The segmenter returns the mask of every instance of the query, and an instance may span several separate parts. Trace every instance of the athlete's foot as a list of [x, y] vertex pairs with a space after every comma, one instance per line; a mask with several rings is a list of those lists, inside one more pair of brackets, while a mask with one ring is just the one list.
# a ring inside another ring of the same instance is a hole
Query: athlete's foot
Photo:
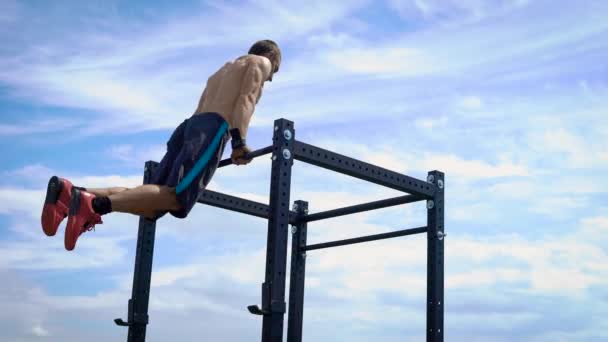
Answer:
[[70, 203], [72, 187], [72, 183], [65, 179], [54, 176], [49, 179], [46, 196], [41, 217], [41, 222], [44, 233], [48, 236], [54, 236], [56, 233], [60, 224], [68, 214]]
[[95, 225], [103, 223], [100, 215], [94, 212], [92, 202], [95, 197], [93, 194], [78, 189], [73, 187], [71, 194], [71, 200], [69, 209], [69, 213], [65, 236], [65, 248], [70, 251], [74, 249], [79, 236], [85, 232], [93, 229]]

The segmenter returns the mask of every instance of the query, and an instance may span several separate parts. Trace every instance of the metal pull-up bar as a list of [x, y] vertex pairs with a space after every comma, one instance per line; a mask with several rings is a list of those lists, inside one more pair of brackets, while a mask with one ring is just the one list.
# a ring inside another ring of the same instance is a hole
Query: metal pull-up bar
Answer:
[[397, 237], [427, 232], [427, 227], [425, 226], [423, 227], [414, 228], [384, 233], [371, 235], [360, 237], [341, 240], [329, 242], [310, 245], [305, 246], [300, 249], [306, 251], [314, 250], [347, 245], [366, 242]]
[[[272, 152], [273, 148], [273, 146], [272, 145], [254, 151], [246, 154], [244, 159], [252, 159]], [[218, 168], [233, 164], [233, 162], [230, 157], [226, 159], [222, 160], [218, 163]]]
[[336, 217], [356, 213], [377, 209], [425, 200], [424, 199], [413, 195], [406, 195], [392, 198], [375, 201], [346, 207], [330, 210], [303, 216], [300, 220], [307, 222]]

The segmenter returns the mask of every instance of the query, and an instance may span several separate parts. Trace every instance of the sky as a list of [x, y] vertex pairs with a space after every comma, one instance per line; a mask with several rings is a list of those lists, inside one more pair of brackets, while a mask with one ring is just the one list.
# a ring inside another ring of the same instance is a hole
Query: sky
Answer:
[[[223, 64], [244, 54], [256, 39], [274, 39], [282, 48], [283, 64], [259, 102], [246, 139], [253, 149], [271, 145], [273, 120], [284, 117], [295, 122], [296, 139], [421, 179], [432, 169], [445, 172], [445, 341], [608, 341], [608, 155], [608, 3], [604, 1], [484, 0], [290, 1], [0, 1], [0, 145], [3, 157], [0, 172], [0, 341], [126, 341], [126, 329], [114, 326], [113, 319], [126, 316], [131, 290], [138, 217], [122, 214], [105, 215], [103, 223], [81, 237], [75, 250], [67, 253], [63, 245], [64, 224], [54, 238], [43, 235], [39, 220], [49, 177], [56, 174], [84, 187], [141, 185], [145, 160], [161, 160], [172, 129], [192, 114], [208, 77]], [[158, 220], [149, 313], [148, 341], [251, 341], [260, 339], [262, 319], [247, 312], [246, 306], [259, 303], [264, 274], [267, 222], [262, 219], [199, 204], [184, 221], [168, 216]], [[308, 252], [303, 341], [424, 341], [426, 318], [426, 238], [418, 235]], [[294, 163], [291, 200], [308, 200], [311, 213], [401, 195], [396, 191], [298, 162]], [[426, 225], [426, 208], [422, 202], [309, 223], [308, 243], [316, 243]], [[219, 168], [208, 189], [268, 203], [271, 161], [265, 155], [246, 166]]]

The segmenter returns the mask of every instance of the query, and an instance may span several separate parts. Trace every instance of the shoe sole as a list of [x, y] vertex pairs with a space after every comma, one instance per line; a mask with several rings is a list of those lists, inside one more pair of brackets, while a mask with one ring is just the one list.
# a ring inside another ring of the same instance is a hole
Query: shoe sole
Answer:
[[75, 216], [77, 215], [80, 208], [80, 190], [75, 187], [72, 187], [71, 197], [69, 209], [69, 215], [71, 216]]
[[[69, 215], [68, 222], [65, 233], [64, 241], [65, 249], [71, 252], [75, 247], [75, 241], [73, 247], [70, 238], [69, 233], [74, 229], [71, 225], [71, 219], [77, 215], [80, 207], [80, 192], [76, 187], [72, 187], [70, 203], [69, 210]], [[79, 237], [77, 235], [76, 239]]]
[[58, 201], [60, 194], [63, 189], [63, 184], [57, 176], [54, 176], [50, 178], [47, 188], [47, 192], [45, 200], [45, 204], [54, 204]]
[[[43, 207], [42, 222], [41, 221], [43, 232], [48, 236], [54, 236], [58, 228], [53, 226], [48, 220], [54, 221], [54, 214], [49, 215], [50, 213], [46, 211], [47, 209], [47, 205], [56, 205], [59, 200], [61, 193], [64, 189], [64, 185], [62, 181], [56, 176], [52, 176], [49, 180], [47, 187], [47, 191]], [[64, 218], [68, 215], [65, 213]], [[47, 210], [55, 210], [50, 208]]]

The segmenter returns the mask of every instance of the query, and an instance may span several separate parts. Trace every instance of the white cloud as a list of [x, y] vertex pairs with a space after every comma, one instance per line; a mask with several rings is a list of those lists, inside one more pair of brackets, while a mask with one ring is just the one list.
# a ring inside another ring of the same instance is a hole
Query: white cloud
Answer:
[[40, 174], [49, 174], [53, 170], [41, 164], [31, 164], [15, 170], [9, 171], [4, 172], [5, 176], [9, 177], [22, 178], [36, 178]]
[[[63, 229], [55, 237], [47, 238], [38, 225], [29, 226], [30, 232], [26, 235], [22, 235], [21, 238], [27, 238], [27, 241], [10, 241], [1, 243], [0, 258], [0, 267], [7, 269], [35, 271], [46, 270], [60, 271], [97, 268], [103, 268], [120, 263], [127, 254], [127, 250], [122, 246], [122, 242], [133, 239], [136, 235], [135, 224], [133, 224], [133, 234], [129, 238], [119, 235], [115, 237], [101, 237], [92, 232], [87, 233], [79, 239], [76, 252], [69, 253], [64, 249], [63, 234]], [[98, 230], [103, 228], [99, 225]]]
[[[446, 210], [447, 217], [451, 220], [476, 222], [480, 220], [487, 222], [497, 222], [513, 216], [512, 209], [502, 206], [526, 203], [533, 212], [555, 217], [551, 209], [559, 211], [559, 218], [576, 215], [577, 211], [585, 202], [585, 195], [603, 192], [603, 187], [597, 184], [597, 180], [577, 177], [550, 176], [554, 185], [547, 189], [545, 180], [547, 176], [529, 168], [525, 159], [517, 158], [516, 154], [500, 154], [491, 162], [484, 159], [470, 160], [454, 154], [443, 154], [437, 151], [411, 148], [400, 148], [401, 144], [392, 142], [390, 138], [382, 143], [372, 143], [362, 144], [357, 142], [342, 140], [338, 142], [319, 137], [315, 139], [316, 145], [394, 170], [421, 179], [425, 179], [427, 170], [437, 169], [446, 173], [447, 199], [450, 204]], [[342, 175], [328, 174], [325, 179], [332, 184], [332, 189], [339, 190], [344, 186], [349, 189], [347, 193], [357, 189], [369, 191], [370, 196], [360, 201], [396, 196], [390, 193], [374, 193], [380, 189], [371, 185], [367, 188], [355, 182], [347, 183]], [[544, 201], [534, 201], [532, 195], [543, 192], [547, 195]], [[571, 193], [578, 194], [570, 201], [563, 200]], [[308, 176], [316, 179], [320, 177], [306, 169]], [[317, 206], [316, 201], [324, 199], [315, 199], [310, 205]]]
[[463, 107], [464, 109], [468, 109], [472, 110], [479, 109], [484, 106], [481, 98], [477, 96], [467, 96], [462, 98], [461, 98], [459, 102], [458, 101], [459, 106]]
[[121, 161], [123, 163], [131, 167], [139, 167], [143, 169], [144, 163], [149, 160], [160, 162], [166, 151], [166, 144], [160, 144], [138, 148], [134, 145], [130, 144], [113, 145], [105, 152], [110, 158]]
[[446, 278], [446, 288], [470, 288], [471, 286], [482, 287], [489, 287], [499, 283], [503, 284], [517, 282], [524, 280], [527, 280], [527, 275], [525, 271], [515, 268], [504, 267], [496, 269], [491, 268], [487, 269], [476, 269], [469, 272], [464, 272], [451, 275]]
[[[532, 130], [527, 133], [527, 142], [532, 150], [537, 154], [537, 158], [543, 158], [548, 159], [555, 163], [559, 163], [560, 168], [577, 169], [589, 169], [595, 167], [603, 168], [608, 167], [605, 156], [608, 151], [608, 146], [603, 143], [601, 134], [584, 135], [578, 132], [573, 128], [568, 128], [563, 125], [566, 123], [552, 121], [548, 127], [537, 130]], [[603, 121], [595, 121], [595, 123], [601, 125]], [[551, 155], [551, 159], [546, 157]]]
[[[480, 237], [453, 233], [446, 239], [446, 300], [453, 304], [455, 293], [469, 293], [474, 297], [481, 291], [492, 291], [492, 297], [484, 300], [483, 306], [492, 312], [496, 319], [510, 317], [517, 320], [486, 326], [491, 330], [513, 327], [533, 320], [543, 313], [542, 309], [526, 312], [516, 309], [500, 312], [505, 303], [526, 307], [517, 297], [551, 296], [565, 300], [571, 299], [577, 301], [590, 299], [588, 291], [593, 287], [606, 285], [608, 255], [598, 246], [581, 235], [582, 231], [574, 229], [571, 234], [554, 238], [551, 234], [536, 238], [525, 238], [518, 233]], [[315, 310], [310, 300], [319, 296], [327, 300], [349, 301], [385, 312], [388, 308], [375, 301], [378, 293], [390, 293], [400, 298], [424, 299], [426, 286], [426, 246], [423, 238], [408, 237], [307, 253], [307, 275], [319, 280], [320, 289], [308, 289], [308, 316]], [[380, 323], [381, 318], [373, 314], [375, 309], [370, 309], [369, 316], [360, 316], [355, 313], [341, 313], [344, 318]], [[470, 314], [462, 309], [451, 309], [456, 316], [469, 315], [469, 320], [487, 316], [487, 312]], [[323, 313], [321, 317], [336, 320], [331, 313]], [[359, 222], [348, 228], [358, 230]], [[411, 312], [416, 317], [421, 312]], [[500, 305], [502, 296], [506, 301]]]
[[20, 168], [14, 170], [6, 171], [2, 172], [3, 176], [9, 179], [17, 181], [21, 183], [31, 183], [40, 186], [41, 184], [45, 184], [54, 172], [53, 170], [44, 165], [40, 164], [32, 164], [30, 165], [26, 165]]
[[76, 176], [68, 178], [73, 184], [80, 186], [91, 188], [121, 187], [126, 187], [130, 188], [139, 186], [143, 184], [143, 170], [142, 175], [122, 176], [118, 175], [96, 176]]
[[390, 6], [406, 19], [422, 17], [428, 20], [432, 19], [442, 21], [455, 21], [460, 22], [474, 20], [480, 20], [486, 17], [504, 13], [509, 11], [526, 5], [530, 0], [501, 0], [499, 1], [477, 0], [390, 0], [388, 2]]
[[[601, 247], [585, 238], [579, 238], [584, 226], [579, 226], [569, 234], [554, 239], [549, 232], [543, 238], [536, 240], [527, 240], [516, 234], [492, 237], [492, 240], [452, 237], [446, 245], [446, 257], [462, 266], [461, 262], [470, 262], [469, 268], [474, 270], [473, 274], [480, 272], [478, 277], [473, 276], [467, 277], [468, 272], [460, 274], [453, 279], [452, 285], [463, 286], [473, 286], [479, 281], [495, 284], [502, 282], [524, 281], [530, 285], [527, 290], [536, 293], [550, 293], [568, 296], [580, 296], [588, 287], [604, 284], [606, 277], [607, 267], [598, 268], [598, 264], [605, 263], [608, 257]], [[500, 266], [496, 268], [496, 263], [500, 264], [505, 261], [522, 262], [527, 266], [515, 269]], [[493, 264], [492, 269], [479, 271], [483, 265], [489, 266]]]
[[29, 190], [11, 187], [7, 187], [3, 188], [0, 188], [0, 214], [8, 214], [12, 215], [26, 213], [31, 217], [38, 218], [41, 212], [46, 193], [42, 190]]
[[[445, 214], [448, 220], [460, 221], [477, 222], [481, 221], [488, 222], [496, 222], [506, 215], [505, 213], [494, 205], [494, 204], [481, 201], [479, 199], [475, 202], [469, 203], [457, 203], [446, 208]], [[446, 201], [450, 200], [449, 196]], [[452, 196], [454, 198], [458, 197]]]
[[40, 337], [46, 337], [50, 336], [50, 333], [46, 329], [39, 325], [37, 325], [32, 328], [32, 332], [35, 336]]
[[[326, 138], [316, 139], [320, 142], [314, 144], [346, 155], [353, 156], [360, 160], [375, 163], [389, 169], [422, 179], [426, 179], [426, 171], [431, 170], [439, 170], [447, 174], [451, 182], [466, 183], [479, 180], [508, 177], [524, 177], [529, 176], [528, 165], [511, 161], [507, 156], [494, 163], [479, 159], [467, 159], [454, 154], [446, 154], [430, 149], [416, 151], [409, 147], [402, 148], [399, 144], [395, 144], [388, 138], [382, 143], [369, 143], [365, 144], [351, 141], [333, 141]], [[419, 175], [424, 172], [424, 176]]]
[[530, 211], [536, 213], [544, 214], [549, 217], [558, 218], [565, 218], [577, 209], [587, 208], [589, 205], [589, 201], [586, 197], [576, 196], [571, 196], [563, 193], [562, 195], [554, 197], [546, 197], [541, 201], [532, 201], [532, 205], [530, 207]]
[[451, 178], [459, 178], [467, 180], [474, 180], [496, 178], [500, 177], [521, 176], [527, 176], [529, 173], [527, 166], [503, 160], [494, 165], [483, 160], [467, 160], [455, 155], [432, 155], [428, 154], [421, 162], [421, 166], [427, 169], [437, 169], [449, 174]]
[[448, 123], [448, 117], [446, 116], [442, 116], [438, 118], [426, 118], [418, 119], [415, 121], [415, 125], [419, 128], [431, 130], [436, 129], [440, 129], [445, 128]]
[[[453, 232], [446, 242], [446, 262], [452, 266], [446, 269], [446, 285], [448, 289], [456, 288], [487, 287], [510, 283], [529, 284], [528, 290], [534, 292], [550, 293], [566, 296], [577, 296], [590, 287], [607, 283], [606, 279], [608, 255], [601, 248], [586, 238], [588, 225], [595, 226], [599, 229], [608, 230], [608, 222], [604, 216], [582, 220], [580, 226], [570, 234], [553, 239], [550, 233], [539, 239], [526, 239], [516, 233], [484, 239], [467, 237]], [[349, 297], [355, 298], [385, 289], [399, 291], [401, 277], [412, 291], [425, 289], [424, 272], [426, 248], [421, 239], [409, 237], [350, 247], [340, 247], [327, 252], [319, 251], [310, 252], [307, 269], [316, 277], [325, 279], [324, 273], [334, 273], [342, 285], [333, 293], [344, 296], [346, 292]], [[349, 225], [349, 231], [360, 231], [360, 222]], [[517, 267], [508, 266], [513, 263], [524, 263]], [[408, 275], [408, 269], [416, 271]], [[398, 268], [399, 272], [389, 272]], [[344, 286], [350, 291], [344, 291]]]
[[[31, 204], [38, 200], [41, 205], [45, 195], [47, 182], [53, 175], [65, 178], [75, 185], [93, 188], [122, 186], [120, 187], [135, 187], [141, 185], [143, 181], [143, 166], [142, 168], [142, 175], [130, 175], [126, 176], [116, 175], [91, 176], [79, 174], [72, 171], [67, 172], [52, 169], [42, 164], [29, 164], [16, 169], [2, 172], [10, 184], [30, 183], [38, 187], [44, 186], [37, 191], [25, 189], [23, 200]], [[143, 165], [143, 160], [153, 159], [155, 158], [147, 158], [158, 154], [161, 148], [151, 148], [138, 153], [134, 159], [139, 159], [137, 166]], [[23, 191], [20, 189], [8, 186], [4, 188], [0, 187], [0, 202], [4, 200], [8, 202], [9, 196], [16, 196], [16, 192]], [[129, 158], [124, 154], [119, 153], [116, 157], [116, 159], [127, 161]], [[16, 207], [26, 208], [26, 206], [16, 205]]]
[[532, 197], [539, 192], [540, 188], [536, 183], [531, 180], [518, 180], [512, 181], [502, 182], [492, 185], [486, 191], [496, 197], [499, 197], [515, 199], [520, 199], [524, 200]]
[[11, 124], [9, 123], [4, 123], [0, 124], [0, 136], [6, 136], [23, 135], [34, 134], [47, 133], [70, 129], [80, 125], [84, 122], [78, 119], [54, 118], [53, 119], [33, 120]]
[[345, 70], [352, 73], [361, 74], [371, 74], [377, 76], [393, 77], [400, 76], [415, 76], [428, 74], [433, 71], [433, 64], [432, 57], [420, 50], [415, 48], [401, 48], [391, 46], [382, 48], [376, 47], [372, 49], [366, 48], [351, 48], [332, 51], [327, 54], [327, 60], [333, 67]]
[[[190, 113], [194, 107], [193, 99], [198, 98], [206, 76], [223, 62], [214, 53], [201, 68], [201, 60], [190, 61], [186, 69], [176, 71], [173, 67], [156, 67], [154, 74], [142, 73], [139, 65], [143, 59], [150, 65], [161, 62], [164, 57], [178, 55], [187, 56], [192, 48], [211, 48], [216, 49], [218, 45], [226, 48], [240, 46], [239, 51], [245, 52], [248, 46], [261, 37], [271, 37], [280, 43], [290, 41], [316, 30], [323, 30], [363, 5], [364, 1], [344, 3], [328, 3], [324, 1], [307, 2], [305, 6], [297, 2], [284, 2], [265, 1], [236, 5], [207, 3], [214, 9], [198, 12], [194, 10], [179, 18], [172, 18], [163, 25], [145, 29], [140, 27], [122, 36], [111, 36], [108, 43], [89, 49], [79, 49], [86, 52], [73, 57], [62, 50], [61, 41], [48, 42], [53, 50], [67, 55], [62, 58], [55, 57], [50, 65], [41, 57], [36, 64], [24, 64], [24, 57], [0, 72], [1, 79], [26, 94], [48, 104], [91, 109], [100, 112], [102, 118], [91, 123], [87, 130], [79, 130], [79, 134], [89, 134], [112, 129], [116, 131], [167, 128], [175, 126], [175, 113]], [[201, 39], [200, 22], [205, 22], [208, 32]], [[78, 43], [85, 45], [91, 37], [79, 36]], [[4, 131], [13, 132], [18, 128], [6, 125]], [[240, 22], [238, 27], [222, 24], [227, 22]], [[35, 51], [25, 51], [24, 55], [35, 54]], [[260, 21], [260, 16], [274, 19]], [[276, 27], [282, 27], [281, 33], [277, 33]], [[195, 73], [186, 70], [205, 70]], [[77, 48], [71, 45], [67, 50]], [[115, 23], [116, 28], [123, 23]]]
[[[608, 216], [595, 216], [591, 217], [581, 218], [581, 235], [588, 237], [593, 241], [595, 241], [603, 246], [608, 246]], [[589, 267], [596, 269], [600, 268], [604, 270], [608, 268], [607, 264], [602, 264], [596, 260], [599, 263]]]
[[320, 45], [334, 49], [349, 47], [349, 46], [362, 44], [358, 39], [356, 39], [348, 33], [344, 32], [333, 33], [327, 32], [317, 34], [313, 34], [308, 37], [308, 41], [311, 46]]

